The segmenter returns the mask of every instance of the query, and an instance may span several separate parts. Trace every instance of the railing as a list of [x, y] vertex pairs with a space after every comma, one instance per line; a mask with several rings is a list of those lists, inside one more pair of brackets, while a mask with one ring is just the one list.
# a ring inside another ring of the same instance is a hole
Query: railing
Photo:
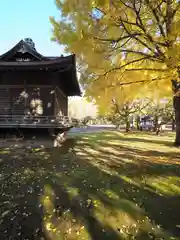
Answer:
[[73, 120], [72, 120], [66, 116], [37, 116], [19, 115], [0, 115], [0, 127], [43, 127], [56, 127], [69, 126], [74, 125], [74, 124]]

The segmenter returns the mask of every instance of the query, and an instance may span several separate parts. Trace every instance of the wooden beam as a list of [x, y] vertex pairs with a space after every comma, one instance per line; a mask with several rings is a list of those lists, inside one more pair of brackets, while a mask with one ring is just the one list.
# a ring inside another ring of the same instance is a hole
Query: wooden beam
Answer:
[[1, 85], [0, 83], [0, 88], [18, 88], [29, 87], [44, 88], [48, 88], [54, 86], [52, 84], [48, 85], [30, 85], [26, 84], [22, 85], [23, 84], [17, 85]]

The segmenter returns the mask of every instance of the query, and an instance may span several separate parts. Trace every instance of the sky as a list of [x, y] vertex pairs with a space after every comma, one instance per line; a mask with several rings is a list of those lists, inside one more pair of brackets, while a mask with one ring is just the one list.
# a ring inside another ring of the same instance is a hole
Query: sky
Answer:
[[[52, 28], [49, 19], [50, 16], [54, 16], [57, 20], [61, 17], [58, 9], [57, 9], [55, 4], [55, 0], [0, 0], [0, 31], [1, 35], [0, 40], [0, 55], [11, 49], [14, 46], [22, 39], [27, 38], [32, 38], [35, 44], [36, 50], [41, 54], [45, 56], [60, 56], [63, 52], [63, 47], [51, 41], [52, 32]], [[84, 101], [84, 99], [79, 97], [73, 98], [77, 101]], [[89, 107], [86, 108], [89, 109]]]
[[[96, 106], [92, 103], [88, 102], [87, 101], [85, 98], [71, 97], [73, 98], [69, 99], [69, 104], [68, 108], [69, 116], [75, 118], [79, 119], [83, 118], [87, 116], [89, 116], [93, 117], [93, 118], [97, 116], [97, 112], [98, 110]], [[80, 106], [82, 107], [79, 107]]]
[[0, 41], [0, 55], [9, 50], [21, 40], [27, 37], [32, 38], [35, 43], [36, 50], [43, 55], [48, 56], [59, 56], [63, 54], [63, 50], [61, 46], [51, 41], [52, 32], [51, 25], [49, 20], [49, 16], [54, 16], [57, 20], [60, 15], [58, 10], [55, 4], [55, 0], [0, 0], [0, 30], [1, 34]]

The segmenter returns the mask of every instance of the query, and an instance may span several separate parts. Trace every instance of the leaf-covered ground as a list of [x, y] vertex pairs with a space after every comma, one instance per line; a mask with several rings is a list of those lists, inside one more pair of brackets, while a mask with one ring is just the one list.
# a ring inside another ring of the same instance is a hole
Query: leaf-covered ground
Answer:
[[127, 135], [116, 132], [106, 132], [95, 134], [83, 134], [68, 140], [61, 149], [36, 149], [28, 150], [12, 147], [0, 149], [0, 179], [1, 183], [0, 206], [0, 239], [50, 239], [54, 240], [69, 239], [93, 239], [97, 240], [106, 239], [141, 239], [180, 239], [180, 150], [172, 148], [173, 135], [163, 136], [154, 136], [150, 134], [142, 134], [136, 133]]

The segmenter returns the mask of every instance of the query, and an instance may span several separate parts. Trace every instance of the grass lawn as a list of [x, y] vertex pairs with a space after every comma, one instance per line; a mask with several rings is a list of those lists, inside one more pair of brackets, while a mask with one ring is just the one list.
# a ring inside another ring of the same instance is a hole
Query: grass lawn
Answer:
[[[101, 133], [80, 135], [68, 140], [64, 147], [59, 149], [36, 149], [28, 150], [9, 148], [0, 150], [0, 179], [1, 183], [0, 206], [0, 239], [49, 239], [54, 240], [69, 239], [91, 239], [100, 240], [109, 239], [113, 240], [120, 239], [143, 239], [180, 239], [180, 149], [172, 148], [173, 134], [169, 134], [165, 136], [155, 136], [151, 134], [134, 133], [126, 134], [115, 132], [105, 132]], [[66, 151], [72, 147], [74, 151]]]

